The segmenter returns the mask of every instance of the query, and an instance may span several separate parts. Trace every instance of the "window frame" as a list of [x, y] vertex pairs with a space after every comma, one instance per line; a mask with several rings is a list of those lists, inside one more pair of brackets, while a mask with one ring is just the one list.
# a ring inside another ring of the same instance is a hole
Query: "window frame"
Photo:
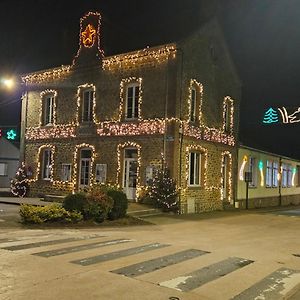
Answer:
[[272, 181], [273, 183], [272, 176], [272, 172], [273, 172], [272, 168], [273, 162], [270, 160], [266, 160], [266, 164], [265, 179], [265, 185], [267, 188], [271, 188], [272, 186]]
[[[191, 187], [201, 187], [202, 185], [202, 153], [198, 151], [190, 151], [189, 154], [189, 159], [188, 178], [188, 186]], [[192, 170], [192, 156], [196, 156], [196, 158], [198, 157], [198, 163], [197, 162], [197, 159], [193, 159], [193, 173]], [[198, 178], [198, 183], [196, 183], [196, 182], [197, 176]], [[197, 169], [197, 164], [198, 164], [198, 170]], [[193, 182], [191, 182], [192, 180], [193, 178]], [[192, 175], [193, 177], [190, 176]], [[198, 172], [198, 176], [197, 175]]]
[[197, 91], [195, 87], [193, 85], [191, 88], [190, 109], [189, 116], [189, 121], [193, 123], [196, 122], [197, 118]]
[[287, 186], [287, 182], [288, 184], [287, 179], [288, 181], [287, 174], [287, 165], [286, 163], [282, 163], [282, 172], [281, 177], [282, 175], [281, 180], [281, 187], [286, 188]]
[[[140, 105], [139, 101], [140, 95], [140, 84], [137, 82], [131, 82], [126, 85], [126, 89], [125, 114], [125, 120], [135, 120], [139, 119], [139, 113]], [[132, 87], [132, 109], [131, 116], [128, 116], [128, 108], [129, 100], [128, 102], [129, 96], [129, 89], [131, 89]], [[138, 91], [137, 93], [136, 95], [136, 91]]]
[[272, 166], [272, 187], [277, 188], [279, 184], [278, 181], [279, 164], [277, 161], [273, 161]]
[[248, 171], [252, 173], [252, 180], [253, 181], [249, 182], [249, 187], [252, 188], [256, 188], [257, 186], [257, 165], [256, 167], [257, 158], [252, 156], [249, 156], [249, 162]]

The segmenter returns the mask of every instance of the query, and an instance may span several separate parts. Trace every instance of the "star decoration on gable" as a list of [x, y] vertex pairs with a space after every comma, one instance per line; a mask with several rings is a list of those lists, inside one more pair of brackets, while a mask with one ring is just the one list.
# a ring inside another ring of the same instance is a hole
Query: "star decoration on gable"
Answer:
[[83, 32], [81, 33], [82, 37], [82, 41], [84, 46], [87, 47], [92, 47], [94, 44], [96, 35], [96, 31], [92, 25], [90, 24], [88, 24]]
[[16, 130], [10, 129], [12, 130], [7, 131], [7, 139], [10, 140], [15, 140], [16, 139], [16, 135], [17, 135], [15, 131]]

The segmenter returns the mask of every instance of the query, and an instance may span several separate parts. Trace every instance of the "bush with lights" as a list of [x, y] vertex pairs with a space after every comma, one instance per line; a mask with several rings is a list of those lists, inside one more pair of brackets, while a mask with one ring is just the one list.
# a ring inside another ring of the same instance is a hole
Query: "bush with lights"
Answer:
[[29, 190], [29, 186], [27, 176], [27, 171], [24, 163], [23, 161], [21, 165], [17, 170], [15, 178], [11, 180], [11, 191], [13, 195], [20, 197], [24, 197], [28, 194]]

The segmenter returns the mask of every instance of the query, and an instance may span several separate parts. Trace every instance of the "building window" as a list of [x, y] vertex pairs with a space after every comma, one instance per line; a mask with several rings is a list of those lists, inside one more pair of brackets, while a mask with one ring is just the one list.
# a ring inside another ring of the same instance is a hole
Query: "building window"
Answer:
[[65, 182], [70, 182], [71, 180], [71, 164], [64, 164], [63, 162], [61, 170], [61, 180]]
[[224, 124], [225, 132], [230, 132], [231, 127], [230, 116], [230, 108], [229, 103], [227, 103], [225, 104], [224, 113]]
[[288, 181], [287, 173], [288, 173], [287, 165], [286, 164], [282, 164], [282, 187], [287, 187]]
[[54, 96], [52, 95], [48, 95], [44, 97], [43, 106], [44, 106], [43, 113], [43, 120], [42, 124], [43, 126], [52, 125], [54, 124]]
[[226, 97], [225, 98], [223, 104], [223, 131], [227, 133], [232, 134], [233, 132], [233, 100], [228, 96]]
[[52, 153], [51, 149], [44, 149], [42, 157], [42, 179], [46, 180], [50, 180], [51, 176], [52, 160]]
[[93, 119], [93, 112], [94, 94], [94, 90], [85, 90], [83, 91], [82, 108], [82, 121], [85, 122], [91, 122]]
[[266, 187], [272, 187], [272, 162], [268, 160], [267, 159], [266, 166]]
[[0, 163], [0, 176], [7, 176], [7, 167], [8, 167], [7, 163]]
[[196, 121], [196, 117], [197, 97], [196, 89], [194, 88], [192, 88], [191, 91], [191, 98], [190, 102], [191, 100], [190, 107], [190, 122], [194, 122]]
[[200, 186], [201, 178], [201, 154], [198, 152], [191, 152], [189, 155], [189, 181], [188, 181], [190, 186]]
[[96, 183], [105, 183], [106, 181], [107, 168], [107, 164], [96, 164], [96, 170], [95, 179]]
[[272, 186], [274, 187], [278, 187], [278, 164], [277, 162], [273, 162], [272, 167]]
[[256, 162], [256, 158], [252, 157], [249, 157], [249, 167], [248, 171], [252, 174], [252, 180], [253, 181], [249, 182], [249, 186], [252, 187], [256, 187], [257, 185], [257, 173]]
[[288, 164], [287, 167], [287, 187], [292, 187], [292, 176], [293, 172], [292, 170], [292, 166]]
[[137, 119], [139, 115], [139, 107], [140, 87], [138, 83], [133, 83], [127, 86], [126, 95], [126, 103], [125, 118], [128, 119]]

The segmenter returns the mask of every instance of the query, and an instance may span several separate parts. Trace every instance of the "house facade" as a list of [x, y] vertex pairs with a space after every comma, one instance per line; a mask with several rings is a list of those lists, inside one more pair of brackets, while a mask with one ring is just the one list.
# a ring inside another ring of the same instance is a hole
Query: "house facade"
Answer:
[[104, 56], [100, 42], [100, 13], [90, 12], [80, 20], [79, 49], [71, 65], [25, 75], [21, 78], [26, 83], [27, 93], [23, 100], [22, 113], [24, 156], [25, 163], [34, 171], [30, 181], [31, 193], [36, 195], [49, 194], [62, 194], [87, 188], [96, 183], [105, 183], [116, 184], [123, 188], [129, 199], [137, 200], [157, 169], [165, 165], [170, 169], [171, 175], [177, 182], [181, 212], [199, 212], [223, 208], [224, 203], [233, 204], [236, 194], [238, 116], [239, 112], [240, 84], [217, 21], [213, 20], [179, 43], [173, 43], [108, 57]]
[[248, 189], [248, 207], [250, 208], [276, 206], [293, 205], [300, 205], [300, 178], [299, 174], [300, 170], [300, 161], [290, 158], [244, 146], [240, 146], [239, 149], [238, 175], [237, 190], [236, 207], [245, 208], [246, 191], [245, 172], [251, 172], [251, 178]]

